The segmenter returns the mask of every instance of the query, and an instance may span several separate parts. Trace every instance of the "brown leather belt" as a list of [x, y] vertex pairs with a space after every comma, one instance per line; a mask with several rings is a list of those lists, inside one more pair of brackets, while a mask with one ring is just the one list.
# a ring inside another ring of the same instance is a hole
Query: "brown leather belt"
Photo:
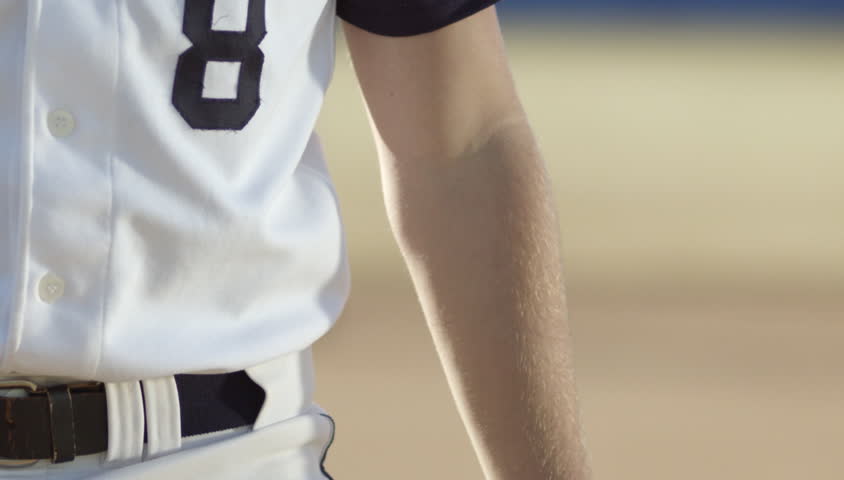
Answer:
[[[107, 404], [104, 385], [100, 383], [83, 383], [42, 388], [28, 381], [0, 381], [0, 389], [21, 388], [27, 390], [28, 396], [0, 398], [2, 406], [2, 420], [0, 424], [0, 466], [4, 465], [3, 460], [17, 461], [49, 459], [56, 463], [71, 461], [75, 456], [105, 452], [108, 448]], [[253, 424], [264, 401], [264, 391], [242, 371], [225, 374], [213, 375], [175, 375], [180, 402], [182, 436], [185, 437]]]
[[43, 390], [28, 381], [0, 382], [0, 388], [27, 388], [30, 396], [19, 398], [2, 398], [3, 420], [0, 425], [0, 458], [19, 460], [50, 459], [57, 463], [74, 459], [71, 452], [80, 455], [104, 452], [108, 445], [106, 403], [103, 384], [64, 385]]

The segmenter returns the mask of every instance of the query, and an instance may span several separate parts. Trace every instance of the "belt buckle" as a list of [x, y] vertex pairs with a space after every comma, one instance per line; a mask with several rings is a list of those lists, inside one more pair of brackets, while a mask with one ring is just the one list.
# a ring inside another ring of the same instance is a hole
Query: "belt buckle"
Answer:
[[[43, 389], [33, 382], [26, 380], [4, 380], [0, 382], [0, 390], [17, 389], [24, 389], [31, 393], [36, 393]], [[0, 467], [9, 467], [13, 468], [26, 467], [33, 465], [39, 461], [39, 459], [6, 459], [0, 458]]]

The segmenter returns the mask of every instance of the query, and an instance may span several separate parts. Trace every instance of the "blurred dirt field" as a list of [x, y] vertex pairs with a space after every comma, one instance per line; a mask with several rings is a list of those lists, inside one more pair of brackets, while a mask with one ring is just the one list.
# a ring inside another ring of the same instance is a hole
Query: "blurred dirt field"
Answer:
[[[597, 479], [844, 479], [841, 439], [844, 434], [844, 34], [781, 29], [739, 34], [740, 28], [614, 28], [578, 25], [531, 28], [508, 25], [505, 30], [517, 81], [554, 178], [561, 215], [577, 370], [584, 422]], [[481, 474], [451, 400], [411, 286], [385, 220], [375, 155], [346, 52], [340, 47], [334, 80], [320, 126], [343, 209], [353, 270], [353, 291], [349, 306], [334, 331], [316, 345], [318, 401], [337, 418], [337, 437], [328, 457], [327, 468], [337, 480], [482, 479]]]

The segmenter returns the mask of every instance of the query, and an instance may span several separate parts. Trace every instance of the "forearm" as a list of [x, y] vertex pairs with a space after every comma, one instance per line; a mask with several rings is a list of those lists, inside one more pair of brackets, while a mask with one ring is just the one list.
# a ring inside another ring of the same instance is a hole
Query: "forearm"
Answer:
[[[384, 175], [389, 216], [409, 268], [457, 404], [488, 479], [586, 479], [590, 475], [579, 427], [575, 389], [570, 363], [570, 346], [563, 289], [556, 218], [545, 171], [527, 123], [516, 117], [458, 158], [421, 161], [389, 158], [382, 163], [387, 169], [399, 162], [407, 162], [396, 175]], [[382, 157], [391, 155], [382, 147]]]

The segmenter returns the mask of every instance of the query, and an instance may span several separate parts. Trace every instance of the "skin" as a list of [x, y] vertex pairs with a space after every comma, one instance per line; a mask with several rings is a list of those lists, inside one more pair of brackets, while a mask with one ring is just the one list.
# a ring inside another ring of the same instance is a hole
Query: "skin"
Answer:
[[467, 19], [432, 33], [402, 38], [380, 37], [348, 24], [343, 26], [370, 117], [378, 150], [389, 220], [410, 272], [454, 398], [487, 479], [496, 480], [578, 480], [590, 478], [590, 469], [580, 427], [566, 311], [557, 219], [548, 174], [514, 86], [494, 8], [489, 8]]

